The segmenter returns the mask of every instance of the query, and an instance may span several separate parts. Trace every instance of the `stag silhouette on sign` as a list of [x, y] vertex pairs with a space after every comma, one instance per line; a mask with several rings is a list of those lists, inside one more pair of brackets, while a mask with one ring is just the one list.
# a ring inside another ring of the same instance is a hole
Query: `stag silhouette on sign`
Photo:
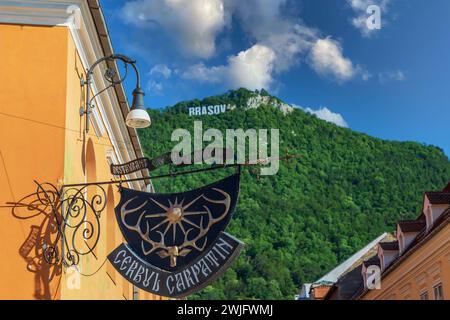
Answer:
[[[162, 258], [170, 258], [170, 267], [177, 267], [177, 257], [184, 257], [189, 254], [192, 250], [203, 251], [207, 243], [207, 235], [210, 229], [216, 224], [223, 220], [227, 216], [231, 203], [231, 199], [230, 195], [222, 190], [213, 187], [212, 189], [225, 197], [221, 200], [214, 200], [207, 197], [203, 194], [197, 197], [186, 205], [184, 205], [185, 198], [179, 203], [177, 198], [173, 204], [170, 200], [168, 205], [162, 204], [154, 199], [150, 199], [159, 206], [165, 212], [155, 213], [149, 213], [143, 208], [148, 204], [148, 200], [138, 206], [133, 208], [129, 208], [130, 204], [139, 197], [131, 198], [123, 204], [120, 210], [120, 215], [122, 223], [128, 230], [137, 232], [141, 238], [141, 243], [142, 251], [146, 256], [155, 252]], [[214, 217], [209, 206], [205, 204], [202, 211], [189, 211], [189, 208], [201, 199], [206, 201], [207, 203], [223, 205], [223, 211], [219, 216]], [[183, 243], [179, 245], [170, 245], [166, 244], [166, 238], [171, 231], [174, 244], [179, 229], [183, 236]], [[127, 216], [140, 211], [139, 217], [134, 225], [127, 222]], [[158, 241], [151, 238], [150, 234], [153, 230], [160, 236]], [[198, 224], [190, 219], [195, 216], [200, 216], [200, 221]], [[164, 218], [158, 223], [152, 223], [151, 220], [155, 218]], [[163, 231], [157, 229], [163, 227]]]

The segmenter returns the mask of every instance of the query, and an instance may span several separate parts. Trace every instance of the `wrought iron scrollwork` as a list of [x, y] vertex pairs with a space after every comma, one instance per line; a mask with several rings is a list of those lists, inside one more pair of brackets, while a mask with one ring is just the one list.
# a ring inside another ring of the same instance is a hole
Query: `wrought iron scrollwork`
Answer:
[[85, 256], [94, 253], [100, 238], [101, 231], [100, 217], [106, 206], [106, 193], [102, 185], [87, 185], [78, 188], [74, 187], [58, 189], [52, 183], [37, 183], [36, 191], [17, 202], [9, 203], [12, 207], [12, 214], [16, 219], [27, 220], [34, 218], [43, 217], [39, 226], [32, 226], [29, 236], [19, 251], [26, 261], [28, 270], [34, 272], [40, 269], [43, 264], [63, 266], [68, 267], [78, 265], [81, 256]]
[[64, 247], [66, 251], [63, 258], [64, 265], [78, 265], [80, 256], [88, 255], [93, 253], [99, 241], [101, 232], [101, 226], [100, 222], [101, 214], [106, 206], [106, 193], [103, 187], [99, 185], [93, 185], [77, 188], [68, 188], [63, 190], [60, 198], [62, 217], [63, 222], [61, 231], [64, 236]]
[[115, 86], [121, 84], [125, 81], [128, 76], [128, 63], [133, 63], [135, 62], [129, 59], [127, 60], [119, 55], [115, 55], [110, 57], [105, 58], [106, 61], [112, 61], [117, 60], [122, 62], [124, 71], [123, 74], [116, 70], [112, 68], [107, 68], [103, 75], [104, 79], [110, 84], [101, 90], [91, 98], [90, 97], [89, 107], [92, 108], [94, 107], [92, 103], [95, 99], [98, 96], [102, 93]]
[[[95, 106], [94, 107], [93, 101], [101, 94], [111, 88], [124, 82], [128, 75], [130, 65], [136, 73], [137, 88], [140, 88], [140, 76], [138, 70], [136, 66], [136, 61], [124, 55], [118, 54], [113, 54], [106, 57], [101, 58], [94, 63], [87, 71], [86, 76], [86, 80], [81, 82], [82, 86], [87, 85], [86, 90], [86, 101], [85, 108], [81, 107], [80, 111], [80, 115], [86, 115], [86, 133], [89, 132], [89, 116]], [[108, 67], [103, 74], [104, 79], [109, 83], [106, 87], [101, 90], [91, 97], [90, 90], [90, 85], [93, 80], [93, 76], [95, 68], [104, 62], [122, 62], [124, 71], [121, 74], [120, 70], [116, 70], [116, 68]]]

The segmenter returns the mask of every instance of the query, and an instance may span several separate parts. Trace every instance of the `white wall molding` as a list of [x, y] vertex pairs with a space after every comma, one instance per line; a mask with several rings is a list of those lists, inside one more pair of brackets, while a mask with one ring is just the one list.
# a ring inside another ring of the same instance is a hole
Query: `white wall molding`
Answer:
[[9, 1], [0, 0], [0, 22], [5, 23], [20, 24], [43, 25], [49, 25], [53, 26], [58, 25], [66, 25], [71, 15], [67, 12], [67, 8], [71, 5], [76, 5], [81, 1], [51, 1], [29, 0], [7, 0]]
[[[76, 47], [85, 70], [104, 55], [103, 50], [98, 37], [97, 32], [88, 4], [86, 0], [59, 0], [55, 1], [47, 0], [0, 0], [0, 23], [58, 26], [63, 26], [68, 28]], [[113, 146], [115, 155], [114, 159], [120, 164], [134, 159], [135, 153], [121, 110], [118, 99], [112, 87], [97, 97], [94, 102], [95, 107], [91, 118], [96, 136], [102, 136], [107, 132]], [[91, 88], [94, 95], [107, 86], [108, 82], [104, 79], [103, 73], [107, 64], [103, 64], [94, 71]], [[139, 172], [126, 177], [135, 178], [142, 177], [142, 173]], [[80, 16], [75, 16], [73, 8], [79, 7]], [[139, 183], [135, 182], [132, 187], [139, 188]]]

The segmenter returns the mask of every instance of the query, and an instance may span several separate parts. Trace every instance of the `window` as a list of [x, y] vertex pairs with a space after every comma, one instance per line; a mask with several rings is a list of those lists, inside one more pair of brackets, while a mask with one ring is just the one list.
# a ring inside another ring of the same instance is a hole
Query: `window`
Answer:
[[444, 299], [443, 294], [443, 290], [442, 283], [439, 283], [433, 287], [434, 299], [437, 300], [442, 300]]
[[423, 291], [420, 295], [420, 300], [429, 300], [429, 298], [428, 291]]

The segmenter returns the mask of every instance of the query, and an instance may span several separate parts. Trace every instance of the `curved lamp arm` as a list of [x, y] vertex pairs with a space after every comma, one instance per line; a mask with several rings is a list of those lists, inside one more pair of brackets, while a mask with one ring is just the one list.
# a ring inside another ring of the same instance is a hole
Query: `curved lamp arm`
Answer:
[[87, 84], [86, 93], [86, 101], [85, 108], [80, 110], [80, 115], [86, 115], [86, 125], [85, 129], [87, 134], [89, 131], [89, 119], [91, 111], [93, 107], [92, 102], [99, 94], [113, 86], [121, 83], [126, 79], [127, 74], [122, 78], [117, 81], [113, 80], [115, 74], [110, 75], [111, 79], [108, 79], [106, 74], [104, 75], [107, 80], [112, 84], [105, 88], [91, 98], [90, 85], [92, 82], [93, 74], [96, 67], [100, 64], [105, 61], [111, 61], [118, 60], [122, 61], [125, 65], [126, 70], [128, 71], [127, 66], [130, 65], [132, 66], [135, 72], [136, 76], [136, 86], [135, 91], [137, 90], [141, 92], [143, 96], [143, 92], [140, 86], [140, 75], [138, 70], [136, 66], [136, 61], [124, 55], [120, 54], [113, 54], [106, 57], [101, 58], [94, 63], [89, 69], [86, 74], [86, 80], [83, 84]]

